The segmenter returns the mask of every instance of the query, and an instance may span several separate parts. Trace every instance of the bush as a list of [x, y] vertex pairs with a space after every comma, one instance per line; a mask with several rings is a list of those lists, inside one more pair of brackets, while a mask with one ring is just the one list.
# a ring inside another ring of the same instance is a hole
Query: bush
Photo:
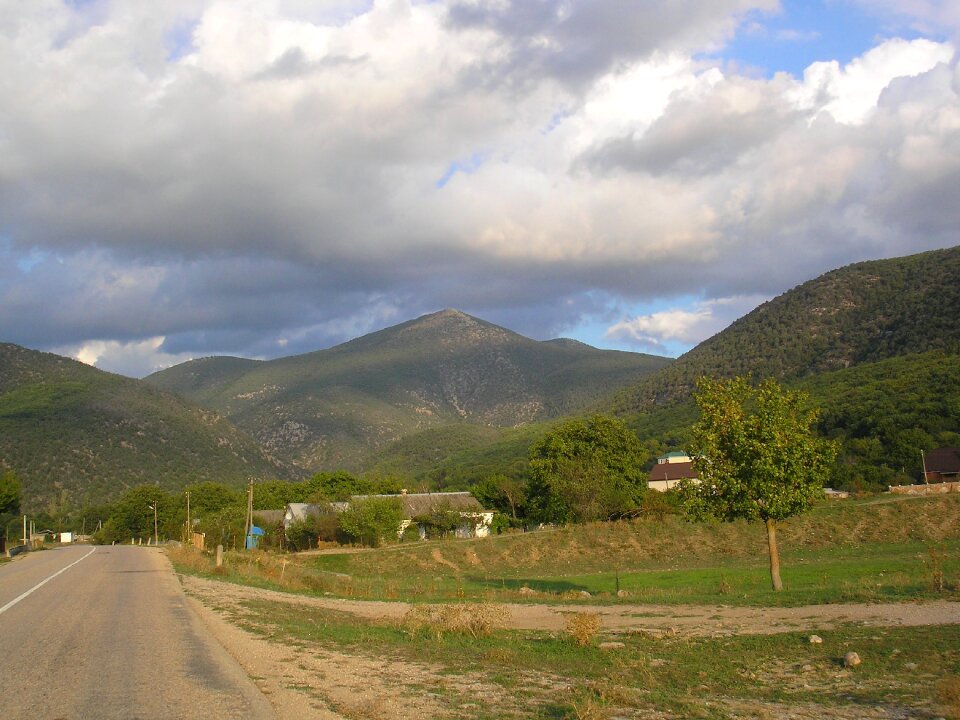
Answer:
[[396, 540], [403, 517], [403, 511], [399, 498], [371, 497], [354, 501], [350, 508], [339, 515], [340, 530], [348, 539], [369, 546], [376, 547], [389, 540]]
[[576, 645], [583, 647], [591, 644], [599, 632], [601, 625], [600, 617], [595, 613], [589, 613], [580, 612], [571, 615], [567, 617], [566, 628], [567, 632]]
[[425, 630], [439, 638], [448, 633], [465, 634], [474, 638], [489, 635], [494, 631], [505, 627], [509, 616], [509, 611], [505, 606], [488, 603], [445, 605], [418, 605], [411, 608], [403, 618], [402, 625], [413, 636]]

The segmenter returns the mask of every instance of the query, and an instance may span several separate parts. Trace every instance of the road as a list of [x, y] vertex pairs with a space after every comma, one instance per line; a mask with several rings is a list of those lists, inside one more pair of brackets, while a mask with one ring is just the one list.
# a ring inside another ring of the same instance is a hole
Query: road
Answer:
[[214, 640], [190, 608], [167, 560], [158, 549], [126, 546], [74, 546], [33, 553], [0, 567], [0, 703], [4, 717], [32, 717], [68, 720], [87, 718], [156, 719], [274, 718], [270, 705], [236, 661]]

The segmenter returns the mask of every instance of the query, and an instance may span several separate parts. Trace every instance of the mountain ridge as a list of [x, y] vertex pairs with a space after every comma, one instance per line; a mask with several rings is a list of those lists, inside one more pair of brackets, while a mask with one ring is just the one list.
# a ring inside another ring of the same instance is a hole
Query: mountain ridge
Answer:
[[22, 482], [25, 502], [32, 504], [65, 500], [96, 503], [108, 499], [127, 486], [151, 481], [168, 488], [178, 488], [190, 481], [219, 480], [241, 486], [250, 476], [296, 478], [297, 472], [263, 451], [258, 443], [213, 411], [192, 404], [140, 381], [100, 370], [75, 360], [7, 343], [0, 343], [0, 466], [14, 470]]
[[512, 427], [586, 409], [604, 394], [672, 361], [665, 357], [600, 349], [577, 343], [532, 340], [507, 329], [456, 310], [446, 309], [356, 338], [335, 347], [259, 363], [226, 378], [195, 372], [194, 360], [148, 376], [145, 381], [217, 410], [253, 435], [272, 452], [310, 471], [343, 467], [361, 470], [377, 450], [409, 434], [442, 424], [462, 422], [497, 427]]
[[688, 398], [698, 377], [705, 375], [717, 377], [751, 374], [760, 377], [791, 379], [903, 355], [935, 350], [957, 351], [960, 344], [960, 246], [896, 258], [856, 263], [832, 270], [802, 284], [765, 303], [677, 359], [671, 366], [619, 393], [606, 405], [619, 413], [636, 412]]

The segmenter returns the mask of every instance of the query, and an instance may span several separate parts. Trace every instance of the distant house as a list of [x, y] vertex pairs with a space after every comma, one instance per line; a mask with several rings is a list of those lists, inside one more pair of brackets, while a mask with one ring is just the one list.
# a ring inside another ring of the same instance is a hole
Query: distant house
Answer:
[[[404, 518], [398, 530], [398, 537], [419, 518], [442, 512], [456, 512], [462, 520], [454, 531], [457, 538], [488, 537], [495, 512], [486, 509], [468, 492], [409, 493], [405, 491], [397, 495], [352, 496], [351, 501], [361, 500], [372, 497], [381, 498], [396, 498], [400, 500]], [[423, 540], [426, 536], [426, 527], [419, 524], [418, 531]]]
[[651, 470], [648, 481], [648, 488], [662, 492], [677, 486], [682, 480], [698, 480], [698, 474], [693, 468], [692, 458], [682, 452], [671, 452], [657, 458], [657, 462]]
[[318, 517], [321, 513], [324, 507], [318, 504], [300, 503], [288, 503], [284, 511], [282, 521], [282, 526], [285, 533], [293, 523], [303, 521], [310, 517]]
[[947, 447], [935, 449], [924, 455], [924, 481], [930, 483], [953, 482], [960, 480], [960, 449]]
[[[284, 530], [288, 529], [292, 523], [320, 515], [331, 510], [338, 513], [344, 512], [349, 508], [351, 503], [371, 498], [399, 498], [403, 512], [403, 519], [398, 529], [398, 538], [418, 518], [441, 512], [456, 512], [462, 520], [455, 530], [455, 535], [460, 538], [477, 537], [488, 537], [495, 512], [483, 508], [470, 492], [409, 493], [403, 492], [399, 494], [365, 495], [352, 496], [349, 502], [336, 502], [325, 504], [290, 503], [286, 507], [283, 523]], [[421, 524], [418, 528], [421, 538], [426, 538], [426, 527]]]

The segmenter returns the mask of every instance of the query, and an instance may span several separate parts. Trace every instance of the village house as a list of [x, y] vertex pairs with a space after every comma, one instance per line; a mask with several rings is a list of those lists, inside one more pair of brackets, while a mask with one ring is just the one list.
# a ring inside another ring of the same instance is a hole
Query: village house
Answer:
[[[454, 531], [457, 538], [482, 537], [489, 537], [494, 511], [485, 510], [470, 492], [408, 493], [404, 491], [399, 494], [363, 495], [352, 496], [349, 502], [336, 502], [325, 505], [302, 503], [291, 503], [286, 506], [283, 521], [283, 527], [285, 531], [295, 522], [318, 516], [329, 508], [338, 513], [343, 512], [350, 508], [350, 503], [370, 498], [398, 498], [403, 512], [403, 518], [397, 531], [398, 538], [419, 518], [425, 518], [433, 514], [448, 512], [456, 512], [461, 520]], [[427, 529], [424, 524], [418, 524], [418, 533], [422, 539], [426, 537]]]
[[670, 452], [657, 458], [657, 462], [651, 470], [648, 481], [648, 487], [653, 490], [664, 492], [677, 486], [682, 480], [698, 480], [698, 474], [693, 468], [692, 458], [683, 452]]
[[[403, 535], [409, 526], [413, 525], [418, 518], [423, 518], [435, 513], [454, 512], [459, 515], [460, 521], [455, 530], [455, 536], [459, 538], [488, 537], [495, 512], [484, 509], [470, 492], [410, 493], [403, 491], [398, 495], [353, 496], [351, 501], [372, 497], [381, 498], [396, 498], [400, 500], [404, 518], [398, 530], [398, 537]], [[427, 528], [422, 524], [418, 524], [418, 532], [422, 540], [427, 537]]]
[[924, 482], [931, 483], [956, 482], [960, 479], [960, 448], [941, 447], [924, 454], [923, 459], [923, 466]]

